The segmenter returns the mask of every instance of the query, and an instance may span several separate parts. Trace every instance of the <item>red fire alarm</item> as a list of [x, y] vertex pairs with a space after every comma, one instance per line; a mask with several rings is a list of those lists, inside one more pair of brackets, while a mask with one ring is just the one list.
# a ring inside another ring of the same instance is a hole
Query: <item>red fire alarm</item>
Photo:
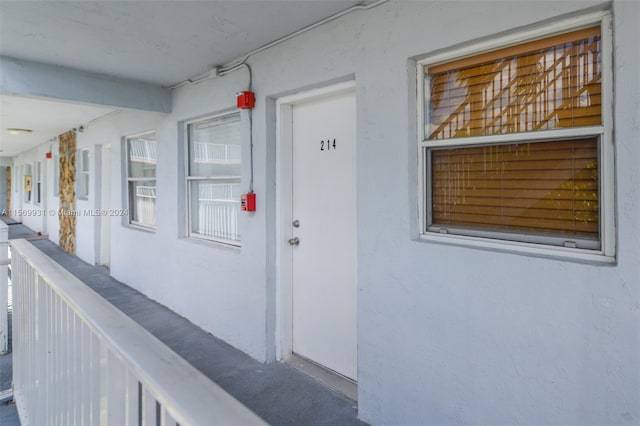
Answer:
[[52, 154], [51, 152], [47, 152], [45, 155], [45, 156], [47, 159], [51, 159], [52, 158]]
[[256, 194], [252, 192], [252, 193], [243, 194], [241, 197], [241, 211], [247, 211], [251, 212], [256, 211]]
[[254, 108], [255, 104], [255, 94], [250, 91], [245, 91], [237, 93], [237, 107], [241, 109], [250, 109]]

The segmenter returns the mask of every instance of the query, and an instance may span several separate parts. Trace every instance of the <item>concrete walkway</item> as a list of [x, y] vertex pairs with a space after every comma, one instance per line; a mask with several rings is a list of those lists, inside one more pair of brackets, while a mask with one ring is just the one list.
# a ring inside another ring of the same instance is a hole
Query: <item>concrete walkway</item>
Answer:
[[[12, 379], [12, 364], [11, 343], [9, 343], [9, 353], [5, 355], [0, 356], [0, 392], [11, 389]], [[0, 404], [0, 426], [20, 426], [20, 422], [15, 404], [11, 401]], [[9, 329], [9, 342], [11, 342], [11, 326]], [[11, 325], [11, 314], [9, 317], [9, 325]]]
[[[285, 364], [280, 363], [262, 364], [194, 325], [167, 308], [111, 277], [107, 268], [89, 265], [78, 258], [62, 251], [58, 246], [47, 240], [33, 240], [33, 244], [154, 335], [186, 360], [269, 423], [276, 425], [365, 425], [357, 417], [356, 403], [342, 395], [326, 387], [307, 375]], [[11, 228], [23, 225], [12, 225]]]

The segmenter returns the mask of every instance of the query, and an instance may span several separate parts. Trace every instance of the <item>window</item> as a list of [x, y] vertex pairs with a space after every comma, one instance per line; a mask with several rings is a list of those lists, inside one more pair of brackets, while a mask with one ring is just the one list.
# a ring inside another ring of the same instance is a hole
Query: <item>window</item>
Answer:
[[157, 151], [156, 146], [157, 140], [155, 131], [143, 134], [126, 139], [127, 171], [127, 181], [129, 209], [129, 223], [148, 228], [156, 228], [156, 179]]
[[562, 247], [561, 250], [612, 255], [612, 184], [610, 178], [612, 159], [609, 112], [606, 106], [609, 61], [603, 56], [603, 38], [599, 21], [596, 25], [499, 49], [464, 57], [449, 57], [448, 61], [428, 59], [419, 63], [424, 125], [420, 142], [422, 173], [421, 189], [422, 233], [423, 237], [471, 242], [483, 239], [508, 241], [531, 247]]
[[186, 124], [187, 125], [188, 155], [187, 179], [189, 203], [189, 221], [190, 235], [235, 245], [239, 245], [240, 237], [238, 225], [238, 215], [240, 207], [241, 156], [240, 113], [232, 113]]
[[33, 187], [32, 164], [26, 164], [22, 167], [24, 167], [24, 201], [31, 204], [32, 191]]
[[37, 161], [35, 164], [34, 188], [35, 192], [34, 198], [35, 200], [35, 204], [40, 205], [42, 197], [42, 169], [41, 165], [42, 165], [41, 161]]
[[79, 199], [87, 200], [89, 195], [89, 149], [82, 149], [77, 152], [77, 187], [77, 194]]
[[53, 186], [53, 192], [52, 192], [55, 197], [59, 196], [59, 173], [60, 175], [59, 168], [59, 157], [60, 156], [57, 155], [53, 156], [53, 180], [52, 178]]

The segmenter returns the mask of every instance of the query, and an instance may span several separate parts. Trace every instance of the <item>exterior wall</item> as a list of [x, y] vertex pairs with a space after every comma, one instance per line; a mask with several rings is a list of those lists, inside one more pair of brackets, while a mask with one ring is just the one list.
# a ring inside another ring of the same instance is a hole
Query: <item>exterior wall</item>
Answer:
[[[46, 216], [45, 212], [48, 189], [45, 181], [50, 160], [45, 158], [45, 154], [49, 149], [49, 144], [47, 143], [25, 152], [14, 158], [14, 165], [11, 171], [17, 171], [18, 175], [14, 174], [16, 178], [12, 186], [14, 186], [12, 196], [12, 209], [25, 210], [29, 213], [14, 218], [20, 221], [25, 225], [36, 231], [46, 233]], [[31, 202], [26, 201], [24, 195], [24, 182], [23, 177], [26, 164], [30, 164], [32, 169], [33, 183], [34, 192], [35, 190], [35, 162], [40, 161], [42, 165], [42, 201], [39, 205], [35, 204], [35, 192], [32, 193]]]
[[[616, 265], [606, 266], [418, 241], [417, 192], [416, 71], [413, 58], [460, 44], [571, 15], [605, 3], [598, 1], [536, 2], [522, 2], [512, 9], [501, 2], [390, 2], [366, 12], [354, 13], [250, 58], [258, 101], [254, 111], [255, 179], [258, 209], [253, 215], [241, 215], [242, 245], [239, 249], [183, 238], [184, 171], [178, 163], [180, 144], [179, 122], [234, 107], [235, 93], [248, 85], [245, 70], [175, 90], [171, 115], [124, 112], [93, 123], [79, 139], [79, 145], [111, 144], [111, 207], [125, 207], [121, 137], [154, 129], [158, 131], [157, 232], [130, 228], [120, 216], [111, 218], [111, 274], [183, 315], [196, 324], [260, 360], [272, 361], [276, 356], [275, 227], [275, 98], [301, 90], [355, 77], [357, 84], [357, 146], [359, 300], [358, 304], [359, 414], [363, 420], [376, 424], [635, 424], [640, 422], [640, 232], [638, 221], [640, 210], [640, 147], [636, 138], [640, 131], [638, 29], [640, 4], [633, 1], [614, 1], [615, 125], [618, 247]], [[95, 221], [78, 220], [78, 255], [93, 259]], [[15, 159], [15, 166], [36, 158], [28, 152]], [[243, 176], [248, 177], [248, 161], [243, 162]], [[241, 156], [250, 157], [246, 143]]]
[[[51, 215], [49, 211], [58, 211], [60, 207], [60, 199], [58, 191], [54, 186], [56, 184], [56, 180], [54, 177], [54, 173], [59, 170], [59, 143], [57, 139], [54, 143], [51, 144], [52, 159], [46, 161], [47, 166], [46, 175], [45, 189], [47, 208], [48, 212], [46, 218], [46, 228], [49, 239], [55, 243], [59, 244], [60, 221], [57, 215]], [[54, 167], [56, 162], [58, 163], [58, 168]]]

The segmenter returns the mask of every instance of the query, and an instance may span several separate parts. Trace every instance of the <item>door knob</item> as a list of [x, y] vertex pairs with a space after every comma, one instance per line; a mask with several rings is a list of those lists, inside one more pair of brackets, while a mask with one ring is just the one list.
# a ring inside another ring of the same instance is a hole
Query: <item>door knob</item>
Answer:
[[293, 238], [288, 240], [288, 241], [291, 246], [298, 246], [300, 242], [299, 238], [297, 237]]

